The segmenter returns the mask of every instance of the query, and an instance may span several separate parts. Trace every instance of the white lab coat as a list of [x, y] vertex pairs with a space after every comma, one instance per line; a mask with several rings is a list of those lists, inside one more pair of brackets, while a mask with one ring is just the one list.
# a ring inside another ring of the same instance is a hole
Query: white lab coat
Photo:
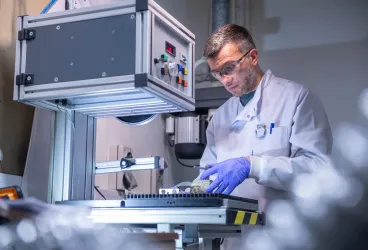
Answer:
[[[251, 157], [251, 167], [250, 176], [233, 191], [231, 195], [259, 200], [259, 210], [265, 211], [270, 201], [278, 199], [284, 199], [288, 197], [291, 182], [298, 173], [314, 171], [320, 167], [329, 163], [329, 157], [332, 147], [332, 135], [329, 123], [324, 109], [320, 101], [311, 91], [299, 84], [276, 77], [268, 70], [263, 77], [261, 82], [257, 88], [254, 96], [246, 106], [242, 106], [238, 97], [232, 97], [216, 111], [207, 129], [207, 145], [201, 160], [201, 166], [212, 163], [221, 162], [231, 158], [249, 156]], [[266, 135], [262, 138], [258, 138], [256, 134], [256, 126], [264, 123], [266, 127]], [[228, 240], [226, 249], [243, 249], [243, 245], [233, 239], [231, 244]], [[270, 123], [275, 125], [270, 135]], [[215, 179], [216, 175], [210, 178]]]

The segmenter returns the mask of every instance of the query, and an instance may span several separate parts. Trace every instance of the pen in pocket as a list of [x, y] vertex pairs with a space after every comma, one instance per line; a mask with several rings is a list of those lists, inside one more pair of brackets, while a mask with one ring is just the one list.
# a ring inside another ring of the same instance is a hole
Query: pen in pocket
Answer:
[[270, 126], [270, 134], [272, 134], [272, 130], [274, 127], [274, 123], [271, 123]]

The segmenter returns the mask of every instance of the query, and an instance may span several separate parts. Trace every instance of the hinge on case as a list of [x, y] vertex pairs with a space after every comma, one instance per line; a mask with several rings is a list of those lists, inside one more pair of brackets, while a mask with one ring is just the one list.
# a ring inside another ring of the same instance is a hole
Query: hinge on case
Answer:
[[19, 41], [30, 40], [35, 39], [36, 35], [36, 30], [34, 29], [23, 29], [19, 31], [18, 32], [18, 39]]
[[29, 85], [33, 83], [34, 76], [32, 75], [34, 74], [26, 74], [22, 73], [22, 74], [16, 76], [16, 85]]

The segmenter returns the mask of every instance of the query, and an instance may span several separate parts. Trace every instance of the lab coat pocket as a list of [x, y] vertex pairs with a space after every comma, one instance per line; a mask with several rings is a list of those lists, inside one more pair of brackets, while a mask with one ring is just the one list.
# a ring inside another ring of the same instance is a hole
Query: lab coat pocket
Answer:
[[268, 133], [265, 139], [264, 140], [264, 151], [263, 155], [276, 156], [287, 156], [288, 152], [289, 143], [288, 128], [283, 126], [279, 126], [281, 127], [275, 127], [272, 129], [272, 133]]

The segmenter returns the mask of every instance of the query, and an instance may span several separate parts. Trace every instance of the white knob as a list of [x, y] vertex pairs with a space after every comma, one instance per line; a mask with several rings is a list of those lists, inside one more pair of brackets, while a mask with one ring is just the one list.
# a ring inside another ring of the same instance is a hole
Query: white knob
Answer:
[[174, 77], [178, 76], [178, 69], [176, 63], [169, 63], [169, 74], [172, 76], [176, 76]]

